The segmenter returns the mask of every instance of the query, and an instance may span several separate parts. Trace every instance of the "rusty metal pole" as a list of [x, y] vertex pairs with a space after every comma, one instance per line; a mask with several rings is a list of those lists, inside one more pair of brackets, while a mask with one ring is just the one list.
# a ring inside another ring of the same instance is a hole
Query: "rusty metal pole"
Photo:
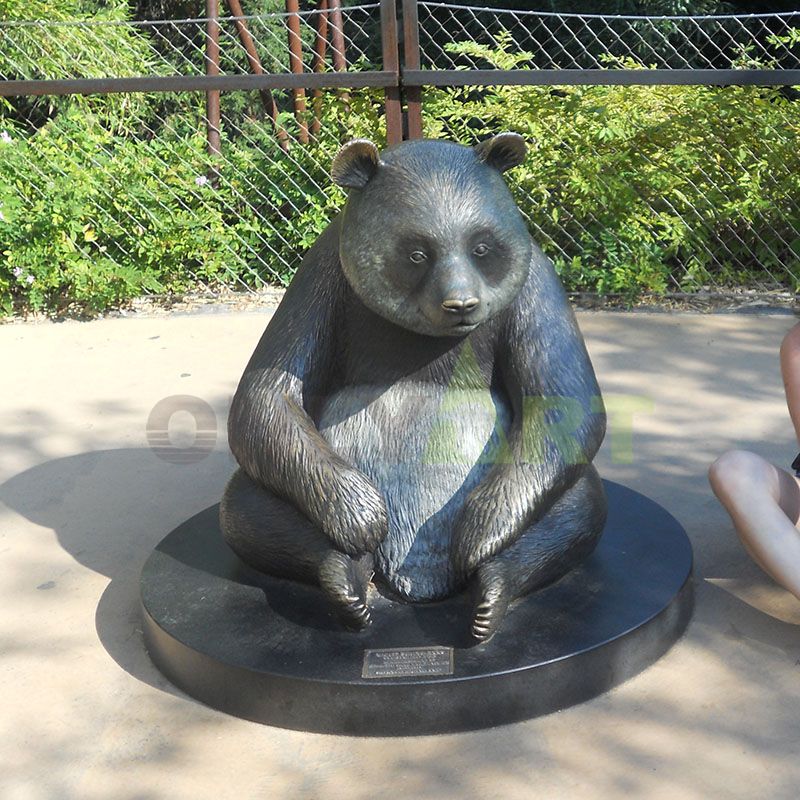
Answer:
[[[330, 8], [330, 40], [334, 70], [338, 72], [347, 72], [347, 61], [341, 0], [329, 0]], [[344, 105], [346, 110], [349, 110], [350, 95], [349, 91], [340, 91], [339, 96]]]
[[[299, 5], [298, 0], [286, 0], [287, 22], [291, 72], [295, 74], [302, 74], [303, 70], [302, 47], [302, 42], [300, 30]], [[309, 139], [307, 122], [305, 118], [306, 106], [305, 89], [301, 88], [293, 89], [294, 110], [299, 129], [298, 138], [301, 143], [308, 143]]]
[[[245, 50], [251, 72], [256, 75], [260, 75], [264, 72], [262, 64], [246, 22], [240, 0], [227, 0], [240, 41]], [[279, 142], [284, 150], [288, 149], [288, 136], [285, 130], [278, 124], [278, 109], [270, 89], [260, 89], [259, 94], [264, 108], [270, 120]]]
[[[313, 72], [321, 72], [325, 71], [325, 60], [327, 48], [328, 28], [328, 0], [319, 0], [314, 49]], [[321, 89], [315, 89], [312, 93], [312, 101], [314, 113], [311, 125], [311, 136], [317, 136], [321, 129], [322, 102], [323, 94]]]
[[[219, 29], [219, 5], [218, 0], [206, 0], [206, 75], [210, 77], [220, 75]], [[220, 103], [220, 90], [206, 90], [206, 101], [207, 152], [216, 161], [221, 152], [220, 143], [220, 126], [221, 122]], [[219, 175], [218, 166], [216, 163], [210, 168], [209, 179], [213, 186], [217, 187]]]
[[333, 65], [335, 71], [346, 71], [347, 67], [345, 42], [343, 30], [343, 22], [341, 0], [330, 0], [330, 7], [331, 41]]
[[381, 0], [380, 10], [381, 22], [382, 46], [383, 70], [393, 72], [397, 77], [397, 85], [385, 89], [385, 112], [387, 144], [392, 145], [402, 142], [403, 134], [403, 126], [399, 79], [399, 58], [397, 28], [397, 13], [395, 0]]
[[[403, 0], [404, 52], [404, 68], [408, 70], [420, 70], [419, 26], [417, 0]], [[404, 86], [404, 95], [407, 111], [407, 138], [412, 139], [423, 138], [423, 128], [421, 110], [421, 86]]]

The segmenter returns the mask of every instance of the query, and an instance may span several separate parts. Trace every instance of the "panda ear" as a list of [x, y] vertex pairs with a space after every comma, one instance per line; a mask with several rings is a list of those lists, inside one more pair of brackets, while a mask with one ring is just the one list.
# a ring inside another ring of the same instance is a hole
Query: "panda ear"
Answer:
[[335, 184], [346, 188], [363, 188], [373, 176], [377, 170], [380, 162], [378, 149], [371, 141], [364, 139], [356, 139], [347, 143], [342, 147], [334, 158], [331, 170], [331, 175]]
[[478, 159], [501, 172], [505, 171], [520, 164], [524, 161], [527, 151], [527, 146], [523, 137], [515, 133], [505, 132], [497, 135], [476, 145], [474, 150]]

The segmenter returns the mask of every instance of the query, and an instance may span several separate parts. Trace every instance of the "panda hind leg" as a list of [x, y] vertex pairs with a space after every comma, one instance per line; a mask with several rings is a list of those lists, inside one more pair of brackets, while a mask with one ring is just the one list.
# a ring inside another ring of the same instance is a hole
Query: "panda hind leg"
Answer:
[[253, 481], [243, 470], [239, 469], [231, 478], [225, 490], [220, 508], [220, 523], [225, 540], [242, 561], [262, 573], [319, 586], [335, 607], [340, 619], [347, 627], [359, 629], [370, 623], [370, 613], [367, 601], [367, 588], [373, 572], [373, 556], [369, 553], [357, 559], [334, 549], [328, 537], [290, 503], [278, 497]]
[[479, 567], [473, 579], [474, 607], [471, 628], [472, 637], [480, 642], [489, 640], [498, 629], [511, 601], [559, 579], [593, 551], [602, 532], [606, 517], [606, 501], [601, 479], [593, 466], [589, 464], [582, 476], [552, 507], [545, 516], [530, 527], [510, 546]]

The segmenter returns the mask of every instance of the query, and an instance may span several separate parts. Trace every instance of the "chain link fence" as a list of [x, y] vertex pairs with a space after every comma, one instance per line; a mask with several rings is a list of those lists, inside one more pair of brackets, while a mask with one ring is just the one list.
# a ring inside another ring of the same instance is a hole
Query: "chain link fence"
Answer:
[[222, 17], [212, 20], [204, 18], [148, 21], [123, 21], [100, 19], [81, 21], [0, 21], [0, 80], [48, 80], [206, 74], [210, 21], [217, 30], [220, 51], [219, 70], [221, 74], [246, 74], [252, 70], [251, 53], [255, 53], [263, 72], [272, 73], [356, 70], [374, 68], [380, 61], [380, 2], [319, 10]]
[[[230, 288], [252, 291], [271, 285], [288, 283], [305, 249], [312, 243], [343, 198], [330, 183], [327, 170], [338, 147], [356, 131], [385, 142], [381, 92], [373, 89], [304, 89], [302, 78], [317, 73], [344, 73], [345, 81], [380, 64], [379, 3], [288, 14], [281, 13], [214, 20], [192, 19], [149, 22], [0, 22], [0, 81], [37, 81], [202, 76], [208, 71], [208, 41], [217, 26], [219, 75], [301, 75], [299, 88], [222, 92], [218, 119], [212, 119], [204, 95], [193, 92], [113, 92], [84, 95], [22, 96], [0, 98], [0, 273], [5, 265], [13, 299], [52, 308], [64, 302], [102, 306], [136, 295]], [[209, 153], [209, 134], [216, 131], [218, 143]]]
[[[358, 135], [387, 142], [386, 82], [365, 85], [364, 76], [387, 73], [380, 3], [341, 7], [324, 1], [315, 11], [131, 23], [109, 20], [0, 23], [0, 89], [9, 82], [94, 81], [87, 94], [40, 94], [51, 84], [25, 83], [25, 93], [0, 98], [0, 297], [5, 311], [31, 306], [102, 308], [137, 295], [237, 289], [251, 292], [289, 281], [301, 258], [344, 200], [327, 175], [339, 144]], [[800, 282], [800, 108], [793, 88], [782, 86], [617, 85], [602, 76], [580, 85], [593, 69], [628, 76], [654, 70], [798, 70], [800, 14], [651, 18], [539, 13], [426, 2], [415, 4], [418, 26], [412, 26], [406, 1], [405, 60], [422, 74], [422, 125], [425, 135], [472, 143], [501, 130], [517, 130], [531, 142], [530, 158], [509, 177], [535, 237], [555, 261], [568, 287], [577, 292], [612, 295], [786, 295]], [[221, 92], [219, 118], [210, 112], [205, 93], [134, 87], [121, 92], [113, 80], [176, 79], [207, 80], [210, 36], [220, 43], [212, 74], [285, 78]], [[338, 73], [339, 83], [313, 82]], [[409, 60], [416, 33], [420, 46]]]
[[[800, 95], [789, 86], [713, 86], [724, 71], [760, 70], [766, 84], [772, 77], [767, 70], [796, 70], [800, 65], [800, 13], [693, 17], [637, 17], [564, 14], [492, 9], [423, 1], [417, 5], [421, 70], [448, 71], [454, 84], [466, 72], [466, 85], [427, 89], [421, 101], [425, 135], [452, 137], [469, 144], [502, 129], [518, 130], [534, 145], [528, 163], [515, 174], [517, 195], [534, 234], [557, 265], [568, 287], [606, 293], [652, 292], [659, 295], [791, 296], [800, 281], [800, 210], [798, 203]], [[669, 84], [672, 76], [660, 77], [667, 85], [599, 85], [579, 85], [587, 72], [600, 70], [647, 82], [651, 70], [693, 71]], [[700, 70], [713, 70], [705, 85], [678, 85], [696, 80]], [[477, 74], [482, 85], [468, 85]]]
[[795, 30], [800, 29], [800, 12], [743, 15], [642, 17], [618, 15], [612, 16], [495, 9], [445, 3], [419, 2], [418, 7], [421, 64], [426, 69], [497, 69], [496, 65], [486, 62], [473, 52], [456, 49], [452, 45], [467, 42], [491, 46], [500, 36], [513, 43], [515, 52], [525, 55], [517, 64], [532, 69], [601, 69], [625, 63], [626, 58], [652, 69], [717, 69], [765, 67], [779, 69], [796, 69], [800, 67]]

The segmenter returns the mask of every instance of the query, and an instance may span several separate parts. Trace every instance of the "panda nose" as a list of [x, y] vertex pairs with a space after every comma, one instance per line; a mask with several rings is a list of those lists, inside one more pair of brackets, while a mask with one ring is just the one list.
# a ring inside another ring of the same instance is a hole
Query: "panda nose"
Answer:
[[469, 297], [465, 299], [447, 299], [443, 301], [441, 305], [446, 311], [454, 313], [467, 313], [475, 309], [479, 304], [479, 299], [475, 297]]

